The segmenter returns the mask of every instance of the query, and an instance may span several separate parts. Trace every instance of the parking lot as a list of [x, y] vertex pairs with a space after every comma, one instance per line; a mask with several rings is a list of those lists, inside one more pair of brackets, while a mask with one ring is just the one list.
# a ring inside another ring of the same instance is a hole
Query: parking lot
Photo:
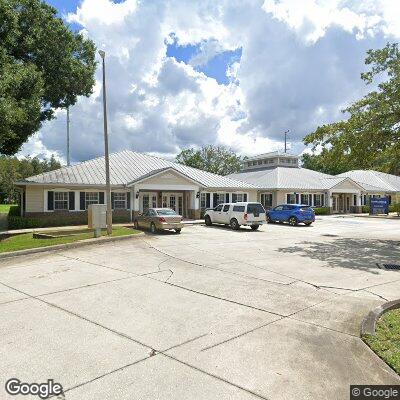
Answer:
[[400, 297], [400, 271], [383, 270], [377, 264], [400, 263], [400, 222], [395, 220], [329, 216], [320, 218], [311, 227], [270, 224], [255, 232], [245, 228], [235, 231], [219, 226], [208, 227], [201, 225], [184, 227], [181, 234], [165, 233], [122, 241], [16, 258], [0, 261], [0, 354], [1, 399], [16, 399], [4, 393], [4, 383], [13, 376], [24, 382], [41, 382], [52, 379], [62, 384], [65, 392], [60, 398], [71, 400], [113, 399], [117, 400], [150, 399], [170, 400], [251, 399], [349, 399], [349, 384], [400, 384], [400, 379], [359, 339], [360, 323], [365, 315], [380, 304]]

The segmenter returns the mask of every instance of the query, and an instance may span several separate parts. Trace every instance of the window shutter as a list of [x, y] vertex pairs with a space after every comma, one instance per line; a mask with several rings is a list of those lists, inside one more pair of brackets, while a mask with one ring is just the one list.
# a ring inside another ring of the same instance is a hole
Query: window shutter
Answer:
[[311, 206], [312, 204], [312, 194], [309, 194], [308, 205]]
[[54, 210], [54, 192], [52, 191], [48, 191], [47, 204], [47, 209], [50, 210]]
[[225, 200], [226, 198], [225, 202], [228, 203], [229, 203], [229, 193], [226, 193]]
[[80, 192], [80, 210], [85, 210], [85, 192]]
[[114, 197], [114, 192], [111, 192], [111, 208], [114, 209], [114, 199], [115, 195]]
[[69, 192], [69, 210], [75, 210], [75, 192], [71, 191], [73, 192]]
[[132, 193], [128, 192], [127, 193], [127, 204], [126, 208], [128, 209], [132, 208], [130, 206], [130, 194]]
[[323, 193], [321, 196], [321, 206], [324, 207], [325, 205], [325, 196]]
[[213, 207], [216, 207], [217, 206], [217, 202], [218, 196], [217, 198], [217, 193], [213, 193]]
[[105, 204], [104, 197], [104, 192], [99, 192], [99, 204]]
[[237, 201], [237, 195], [238, 194], [234, 193], [232, 195], [232, 203], [236, 203]]
[[210, 208], [210, 193], [206, 193], [206, 208]]
[[287, 194], [286, 197], [286, 203], [289, 204], [290, 202], [290, 194]]
[[245, 193], [243, 197], [245, 203], [246, 201], [247, 203], [247, 193]]
[[295, 196], [296, 200], [296, 204], [299, 204], [300, 203], [299, 198], [299, 194], [296, 194]]

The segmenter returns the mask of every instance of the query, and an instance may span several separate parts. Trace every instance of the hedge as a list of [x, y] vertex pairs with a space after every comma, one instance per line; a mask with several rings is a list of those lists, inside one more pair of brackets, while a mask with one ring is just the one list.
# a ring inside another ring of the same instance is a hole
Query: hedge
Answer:
[[315, 207], [317, 208], [313, 208], [316, 215], [329, 215], [330, 213], [330, 208], [328, 207]]

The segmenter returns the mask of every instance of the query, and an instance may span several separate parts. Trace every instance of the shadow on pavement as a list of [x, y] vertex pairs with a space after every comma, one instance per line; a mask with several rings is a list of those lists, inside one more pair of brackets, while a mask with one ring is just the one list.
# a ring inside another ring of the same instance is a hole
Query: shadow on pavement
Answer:
[[400, 242], [391, 240], [355, 239], [341, 238], [326, 242], [315, 242], [305, 241], [300, 244], [295, 246], [279, 248], [277, 251], [282, 253], [295, 254], [313, 259], [327, 262], [329, 267], [341, 267], [361, 270], [377, 274], [380, 271], [377, 264], [390, 263], [399, 263], [400, 257]]

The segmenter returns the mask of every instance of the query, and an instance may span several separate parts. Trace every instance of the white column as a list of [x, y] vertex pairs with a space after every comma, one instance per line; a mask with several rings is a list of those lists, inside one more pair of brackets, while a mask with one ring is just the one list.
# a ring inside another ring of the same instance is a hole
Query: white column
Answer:
[[75, 191], [75, 206], [74, 211], [79, 211], [80, 209], [80, 191], [78, 190], [79, 191]]
[[326, 196], [326, 203], [327, 207], [332, 208], [333, 203], [332, 200], [332, 192], [330, 191], [329, 190], [325, 196]]

